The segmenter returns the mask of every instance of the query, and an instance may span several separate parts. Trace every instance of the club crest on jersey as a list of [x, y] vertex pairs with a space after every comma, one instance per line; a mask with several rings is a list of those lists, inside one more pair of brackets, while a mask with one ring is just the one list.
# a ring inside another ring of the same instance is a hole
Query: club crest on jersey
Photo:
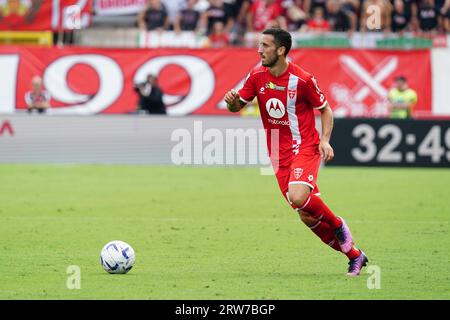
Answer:
[[288, 95], [291, 100], [295, 98], [296, 94], [296, 90], [294, 89], [289, 89], [288, 91]]
[[301, 176], [303, 172], [303, 169], [301, 168], [295, 168], [294, 171], [294, 177], [297, 179], [299, 179]]
[[279, 99], [275, 98], [270, 98], [266, 103], [266, 109], [269, 115], [273, 118], [279, 119], [283, 117], [285, 114], [286, 109], [285, 108], [284, 104]]

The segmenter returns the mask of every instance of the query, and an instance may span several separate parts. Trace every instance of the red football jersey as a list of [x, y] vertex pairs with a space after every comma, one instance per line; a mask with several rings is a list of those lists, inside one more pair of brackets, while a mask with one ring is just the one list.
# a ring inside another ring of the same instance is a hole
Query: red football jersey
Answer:
[[[326, 98], [318, 86], [314, 77], [294, 63], [290, 62], [287, 70], [277, 78], [270, 73], [269, 68], [262, 66], [257, 67], [251, 71], [239, 92], [242, 102], [251, 102], [256, 95], [263, 124], [266, 130], [269, 155], [273, 161], [278, 160], [281, 166], [289, 165], [293, 156], [299, 153], [299, 151], [317, 147], [319, 143], [319, 134], [315, 127], [314, 109], [320, 109], [326, 106]], [[272, 144], [271, 137], [277, 138], [276, 144], [272, 150]]]

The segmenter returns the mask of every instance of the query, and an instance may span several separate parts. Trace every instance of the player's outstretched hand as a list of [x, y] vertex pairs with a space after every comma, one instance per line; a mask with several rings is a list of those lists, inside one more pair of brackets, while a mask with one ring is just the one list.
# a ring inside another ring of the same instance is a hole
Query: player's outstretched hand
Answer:
[[326, 163], [330, 161], [334, 158], [334, 151], [330, 144], [328, 142], [322, 141], [321, 140], [319, 147], [319, 151], [320, 149], [321, 156], [325, 162]]
[[240, 101], [240, 95], [233, 89], [225, 93], [224, 100], [227, 104], [227, 108], [232, 112], [236, 112], [240, 110], [240, 104], [239, 99]]

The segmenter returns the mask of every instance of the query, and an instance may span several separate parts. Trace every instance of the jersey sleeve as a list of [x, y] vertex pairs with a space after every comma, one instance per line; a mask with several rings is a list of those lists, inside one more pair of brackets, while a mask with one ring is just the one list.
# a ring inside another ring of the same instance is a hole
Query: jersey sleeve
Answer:
[[254, 98], [256, 95], [256, 87], [254, 83], [254, 78], [251, 72], [247, 77], [245, 81], [243, 86], [238, 92], [240, 96], [240, 100], [241, 100], [246, 103], [250, 103]]
[[323, 108], [327, 105], [327, 101], [324, 94], [319, 87], [315, 78], [311, 76], [307, 80], [305, 84], [305, 89], [304, 93], [307, 101], [308, 101], [310, 106], [314, 109], [318, 110]]

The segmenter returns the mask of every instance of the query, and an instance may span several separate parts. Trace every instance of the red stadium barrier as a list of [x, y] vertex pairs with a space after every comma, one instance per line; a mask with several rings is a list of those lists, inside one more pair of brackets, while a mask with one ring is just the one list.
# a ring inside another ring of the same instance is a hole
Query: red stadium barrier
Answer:
[[[160, 49], [154, 50], [138, 49], [55, 48], [15, 47], [0, 47], [0, 68], [2, 75], [3, 92], [0, 96], [0, 112], [10, 112], [25, 108], [24, 94], [30, 87], [32, 77], [39, 74], [43, 77], [45, 86], [52, 96], [52, 113], [66, 114], [128, 113], [135, 110], [137, 96], [133, 89], [135, 83], [143, 81], [148, 73], [157, 74], [162, 88], [165, 93], [165, 102], [169, 105], [168, 112], [172, 115], [199, 114], [229, 114], [222, 101], [224, 93], [231, 88], [239, 88], [250, 70], [259, 63], [259, 57], [255, 49], [232, 48], [220, 50], [208, 49]], [[419, 99], [416, 110], [423, 113], [432, 113], [431, 59], [429, 50], [395, 51], [369, 50], [301, 49], [290, 52], [290, 58], [315, 76], [337, 116], [358, 117], [377, 117], [386, 115], [386, 97], [396, 75], [403, 74], [408, 78], [411, 87], [417, 91]]]

